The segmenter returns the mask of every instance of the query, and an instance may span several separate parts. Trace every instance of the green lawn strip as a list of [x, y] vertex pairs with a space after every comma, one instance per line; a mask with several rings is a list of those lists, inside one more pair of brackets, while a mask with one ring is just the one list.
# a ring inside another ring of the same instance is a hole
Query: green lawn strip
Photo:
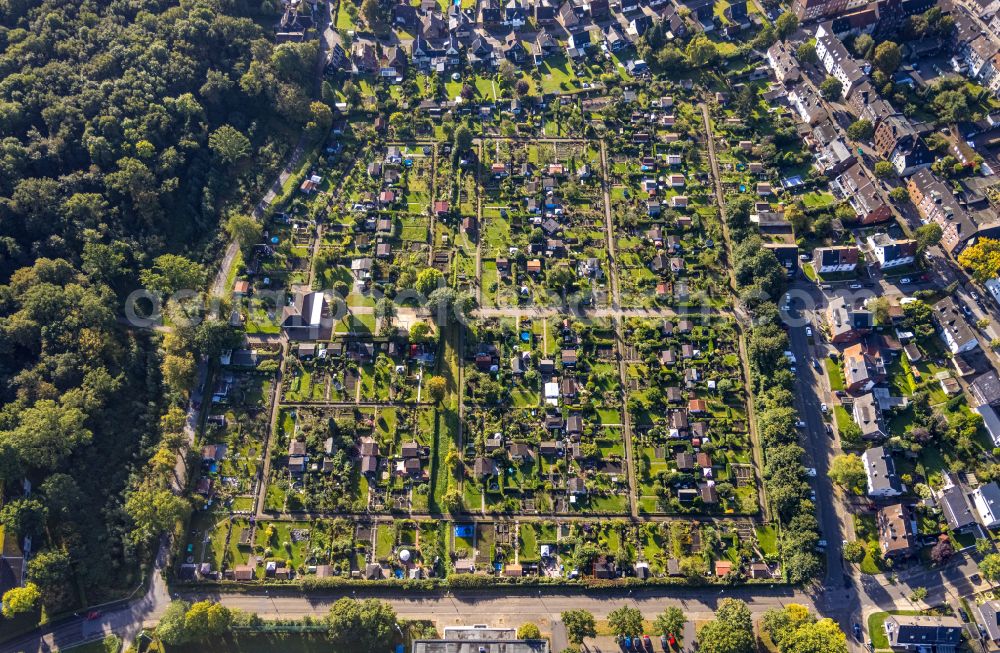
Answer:
[[842, 370], [838, 362], [828, 357], [825, 360], [825, 364], [832, 392], [841, 391], [845, 390], [845, 384], [846, 384]]
[[536, 528], [532, 523], [521, 523], [519, 526], [519, 562], [537, 562], [540, 558], [540, 551], [538, 543]]
[[381, 560], [387, 560], [391, 559], [395, 544], [395, 532], [392, 525], [387, 523], [379, 523], [376, 530], [376, 559]]

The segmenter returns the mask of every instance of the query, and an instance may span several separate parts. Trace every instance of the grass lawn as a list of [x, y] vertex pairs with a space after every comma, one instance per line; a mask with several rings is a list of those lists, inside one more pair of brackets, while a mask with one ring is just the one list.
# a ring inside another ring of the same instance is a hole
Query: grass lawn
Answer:
[[521, 523], [519, 526], [519, 562], [534, 562], [540, 560], [540, 551], [538, 543], [536, 529], [534, 525], [529, 523]]
[[831, 193], [823, 191], [811, 191], [798, 196], [806, 208], [818, 208], [828, 206], [836, 203], [836, 199]]
[[835, 361], [827, 357], [825, 360], [825, 364], [832, 391], [844, 391], [846, 382], [844, 377], [843, 371], [837, 361]]
[[103, 639], [72, 647], [71, 648], [59, 649], [59, 651], [67, 653], [116, 653], [121, 650], [121, 642], [115, 635], [111, 635]]
[[376, 558], [380, 560], [388, 560], [392, 557], [392, 553], [395, 545], [395, 533], [391, 524], [379, 523], [377, 527], [376, 536]]
[[778, 535], [777, 530], [774, 526], [766, 525], [764, 526], [759, 526], [755, 529], [761, 550], [765, 553], [778, 553], [777, 540]]
[[202, 640], [178, 646], [164, 646], [166, 653], [202, 653], [207, 650], [217, 653], [271, 653], [279, 650], [285, 653], [328, 653], [333, 649], [330, 641], [325, 634], [311, 633], [282, 633], [272, 634], [254, 633], [239, 633], [209, 640]]
[[841, 405], [836, 405], [834, 408], [834, 417], [838, 431], [841, 432], [853, 422], [852, 418], [845, 408]]

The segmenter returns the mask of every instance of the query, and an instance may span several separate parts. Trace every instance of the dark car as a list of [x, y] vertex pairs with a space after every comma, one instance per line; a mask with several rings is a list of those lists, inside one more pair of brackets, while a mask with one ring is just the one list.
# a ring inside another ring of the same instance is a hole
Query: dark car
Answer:
[[964, 622], [968, 623], [970, 619], [968, 614], [964, 608], [959, 608], [958, 612], [963, 622]]
[[855, 638], [861, 641], [862, 637], [862, 632], [860, 624], [854, 622], [853, 627], [853, 631]]

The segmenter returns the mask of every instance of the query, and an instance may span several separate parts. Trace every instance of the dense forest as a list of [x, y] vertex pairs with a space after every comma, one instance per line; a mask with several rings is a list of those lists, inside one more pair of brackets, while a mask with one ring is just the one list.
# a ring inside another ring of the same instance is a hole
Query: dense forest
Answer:
[[182, 281], [205, 283], [207, 264], [220, 249], [219, 222], [254, 203], [293, 147], [315, 107], [311, 105], [317, 44], [273, 44], [270, 39], [279, 10], [264, 0], [0, 0], [0, 487], [0, 520], [6, 537], [33, 541], [27, 580], [33, 585], [18, 604], [54, 612], [104, 600], [139, 583], [139, 562], [153, 550], [156, 536], [188, 508], [167, 489], [184, 424], [183, 397], [199, 354], [208, 353], [232, 336], [218, 321], [161, 337], [121, 326], [122, 298], [142, 282], [155, 281], [163, 291]]

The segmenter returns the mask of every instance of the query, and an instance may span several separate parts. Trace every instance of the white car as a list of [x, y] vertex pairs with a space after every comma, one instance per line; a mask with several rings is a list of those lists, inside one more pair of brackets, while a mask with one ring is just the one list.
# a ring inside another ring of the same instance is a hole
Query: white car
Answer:
[[822, 402], [820, 408], [822, 413], [826, 413], [828, 412], [828, 408], [827, 404], [823, 403]]
[[899, 280], [900, 285], [901, 284], [910, 284], [912, 280], [908, 277], [904, 277]]
[[853, 283], [849, 285], [849, 288], [855, 290], [863, 288], [862, 284], [858, 283]]
[[817, 476], [817, 472], [816, 468], [806, 468], [807, 475], [811, 477], [815, 477]]
[[795, 423], [796, 428], [804, 428], [806, 427], [806, 423], [804, 421], [800, 420]]
[[811, 326], [806, 326], [805, 329], [805, 333], [807, 337], [812, 337], [813, 334]]

